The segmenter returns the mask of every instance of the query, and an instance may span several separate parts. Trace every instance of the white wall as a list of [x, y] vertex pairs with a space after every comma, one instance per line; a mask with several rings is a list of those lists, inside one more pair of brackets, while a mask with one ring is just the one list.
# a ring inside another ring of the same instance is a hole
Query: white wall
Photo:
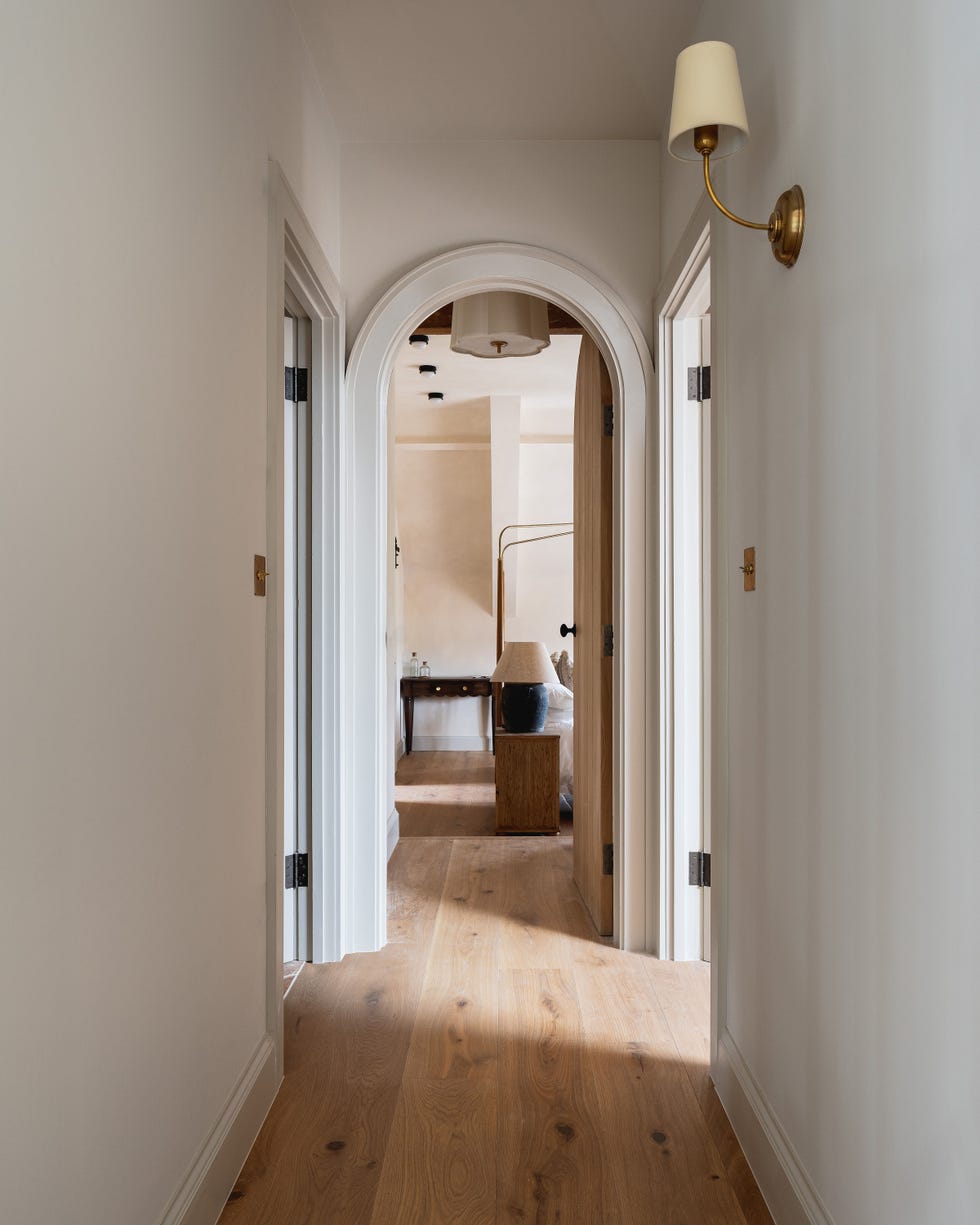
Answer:
[[4, 846], [0, 861], [0, 942], [7, 986], [3, 1008], [0, 1170], [4, 1219], [22, 1225], [131, 1225], [158, 1221], [265, 1032], [264, 603], [252, 597], [251, 561], [265, 546], [267, 157], [278, 158], [336, 267], [338, 260], [337, 155], [323, 103], [284, 5], [252, 0], [58, 3], [10, 0], [0, 43], [0, 111], [8, 179], [0, 209], [4, 259], [0, 521], [4, 526], [2, 762]]
[[[713, 227], [712, 258], [725, 289], [711, 311], [725, 335], [726, 380], [713, 399], [727, 436], [730, 739], [727, 1023], [728, 1031], [825, 1209], [819, 1219], [843, 1225], [963, 1225], [977, 1218], [980, 1139], [980, 978], [974, 968], [980, 905], [969, 875], [980, 857], [980, 668], [977, 641], [980, 430], [974, 372], [980, 309], [966, 201], [977, 198], [978, 160], [955, 137], [959, 123], [977, 112], [978, 10], [974, 4], [775, 0], [707, 0], [699, 36], [732, 40], [738, 51], [752, 135], [748, 149], [719, 169], [724, 200], [742, 214], [764, 216], [780, 190], [798, 180], [807, 194], [807, 231], [799, 264], [787, 272], [773, 262], [764, 239], [720, 222]], [[699, 166], [664, 162], [663, 254], [668, 261], [698, 192]], [[757, 546], [758, 591], [745, 596], [736, 567], [744, 545]]]
[[[559, 628], [563, 621], [572, 625], [574, 618], [573, 589], [573, 542], [571, 536], [515, 546], [504, 555], [508, 578], [517, 576], [517, 606], [506, 622], [506, 638], [513, 641], [544, 641], [550, 653], [565, 650], [574, 655], [574, 637], [561, 638]], [[573, 447], [571, 442], [553, 443], [524, 443], [521, 449], [520, 522], [567, 522], [573, 520]], [[564, 530], [546, 528], [518, 534], [526, 537]], [[567, 429], [572, 429], [570, 413]]]
[[534, 244], [569, 255], [602, 277], [621, 294], [649, 338], [652, 333], [652, 298], [658, 272], [658, 143], [641, 141], [468, 142], [358, 143], [343, 146], [343, 256], [345, 289], [348, 296], [348, 339], [351, 344], [370, 309], [389, 286], [431, 256], [469, 243], [502, 240]]

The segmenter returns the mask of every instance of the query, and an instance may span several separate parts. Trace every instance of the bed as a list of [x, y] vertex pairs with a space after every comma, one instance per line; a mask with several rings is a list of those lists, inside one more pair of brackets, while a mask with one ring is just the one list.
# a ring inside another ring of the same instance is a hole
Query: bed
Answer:
[[573, 666], [566, 650], [552, 656], [552, 661], [561, 683], [547, 685], [549, 704], [544, 731], [559, 734], [559, 788], [561, 795], [571, 803], [573, 792], [573, 729], [574, 721]]

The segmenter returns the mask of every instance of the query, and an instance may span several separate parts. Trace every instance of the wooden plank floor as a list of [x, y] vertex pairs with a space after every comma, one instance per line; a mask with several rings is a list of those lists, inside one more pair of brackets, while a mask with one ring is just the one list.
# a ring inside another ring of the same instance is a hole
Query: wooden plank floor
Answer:
[[495, 801], [494, 756], [486, 752], [414, 752], [400, 760], [396, 776], [395, 805], [399, 813], [400, 837], [440, 836], [447, 837], [495, 835]]
[[[571, 881], [571, 839], [476, 836], [403, 838], [389, 868], [389, 944], [380, 953], [351, 955], [336, 965], [307, 966], [285, 999], [286, 1077], [221, 1219], [221, 1225], [738, 1225], [773, 1225], [707, 1076], [708, 967], [667, 963], [617, 950], [596, 936]], [[485, 785], [487, 764], [482, 754], [426, 754], [433, 762], [442, 784], [413, 775], [413, 786], [462, 788]], [[465, 813], [448, 818], [465, 826]]]
[[[400, 760], [396, 778], [395, 801], [399, 813], [400, 837], [455, 837], [496, 836], [494, 757], [490, 752], [467, 751], [453, 752], [416, 751]], [[559, 833], [571, 836], [571, 819], [563, 814]]]

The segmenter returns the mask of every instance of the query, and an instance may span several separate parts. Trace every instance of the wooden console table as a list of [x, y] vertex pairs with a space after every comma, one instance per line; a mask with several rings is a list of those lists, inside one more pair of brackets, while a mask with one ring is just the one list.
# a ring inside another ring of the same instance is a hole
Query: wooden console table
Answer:
[[405, 754], [411, 753], [412, 747], [415, 699], [419, 697], [428, 698], [447, 698], [474, 697], [491, 699], [491, 734], [495, 738], [496, 726], [496, 702], [490, 677], [402, 677], [400, 685], [405, 717]]

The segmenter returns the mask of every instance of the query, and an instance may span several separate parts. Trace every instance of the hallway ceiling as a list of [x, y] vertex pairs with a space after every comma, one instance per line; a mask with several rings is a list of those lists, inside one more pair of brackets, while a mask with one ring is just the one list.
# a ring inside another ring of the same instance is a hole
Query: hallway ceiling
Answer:
[[493, 4], [453, 0], [292, 0], [342, 140], [660, 139], [669, 107], [675, 55], [692, 38], [701, 0], [495, 0]]

